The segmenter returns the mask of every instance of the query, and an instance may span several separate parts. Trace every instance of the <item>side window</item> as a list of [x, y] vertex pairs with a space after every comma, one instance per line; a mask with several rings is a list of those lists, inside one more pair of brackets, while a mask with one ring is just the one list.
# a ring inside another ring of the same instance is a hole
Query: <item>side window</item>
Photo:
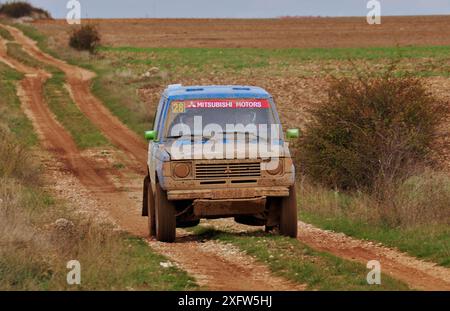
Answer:
[[155, 125], [154, 130], [157, 131], [158, 136], [157, 138], [158, 142], [161, 138], [162, 136], [161, 130], [162, 132], [162, 126], [164, 115], [164, 110], [168, 99], [165, 97], [163, 97], [159, 105], [156, 117], [156, 121]]
[[153, 130], [158, 130], [159, 124], [159, 119], [165, 103], [166, 99], [164, 96], [162, 96], [157, 108], [157, 110], [154, 118], [153, 125]]

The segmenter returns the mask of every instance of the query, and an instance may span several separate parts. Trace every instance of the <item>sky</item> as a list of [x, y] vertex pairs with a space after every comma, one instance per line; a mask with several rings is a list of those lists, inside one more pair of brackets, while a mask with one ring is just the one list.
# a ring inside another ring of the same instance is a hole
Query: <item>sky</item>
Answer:
[[[82, 18], [196, 18], [266, 18], [284, 16], [365, 16], [369, 10], [366, 6], [369, 0], [78, 0], [81, 5]], [[393, 15], [431, 15], [435, 14], [444, 15], [450, 14], [450, 0], [380, 0], [382, 16]], [[56, 18], [65, 18], [68, 11], [66, 7], [69, 0], [27, 0], [33, 4], [47, 10]]]

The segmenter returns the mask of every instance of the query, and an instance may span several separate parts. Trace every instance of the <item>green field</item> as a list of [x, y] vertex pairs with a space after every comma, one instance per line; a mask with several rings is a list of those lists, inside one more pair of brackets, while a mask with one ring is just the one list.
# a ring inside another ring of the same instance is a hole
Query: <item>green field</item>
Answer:
[[[211, 68], [219, 70], [230, 70], [257, 69], [257, 68], [274, 70], [297, 65], [301, 63], [317, 61], [329, 61], [364, 60], [368, 61], [387, 60], [414, 60], [430, 62], [428, 73], [448, 75], [450, 67], [448, 63], [450, 52], [450, 46], [435, 46], [431, 47], [397, 47], [375, 48], [331, 48], [279, 49], [243, 48], [147, 48], [119, 47], [102, 47], [99, 51], [108, 53], [133, 55], [137, 57], [127, 57], [123, 61], [130, 64], [141, 64], [155, 66], [167, 69], [174, 69], [185, 68], [186, 70], [203, 71]], [[441, 68], [434, 68], [434, 64], [441, 64], [445, 66]], [[426, 74], [425, 68], [419, 74]]]
[[20, 101], [16, 95], [16, 88], [17, 84], [24, 76], [6, 65], [0, 62], [0, 95], [2, 99], [2, 104], [0, 108], [0, 122], [7, 125], [8, 129], [13, 133], [17, 140], [22, 141], [27, 146], [34, 146], [37, 142], [37, 136], [34, 131], [31, 121], [22, 113]]

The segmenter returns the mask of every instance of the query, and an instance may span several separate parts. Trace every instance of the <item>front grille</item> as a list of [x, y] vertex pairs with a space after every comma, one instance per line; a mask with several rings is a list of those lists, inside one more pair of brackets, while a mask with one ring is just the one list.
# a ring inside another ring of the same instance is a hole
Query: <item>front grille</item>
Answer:
[[251, 177], [260, 177], [261, 172], [260, 167], [260, 162], [243, 162], [239, 163], [197, 163], [195, 166], [195, 179], [210, 179], [233, 178], [238, 178], [242, 177], [246, 178]]

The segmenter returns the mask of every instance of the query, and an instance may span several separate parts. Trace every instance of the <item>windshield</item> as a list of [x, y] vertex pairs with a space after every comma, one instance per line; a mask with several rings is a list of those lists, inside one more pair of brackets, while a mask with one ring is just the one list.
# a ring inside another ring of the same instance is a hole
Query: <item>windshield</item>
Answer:
[[178, 138], [184, 136], [197, 136], [208, 137], [212, 133], [248, 133], [256, 135], [262, 127], [266, 127], [269, 132], [272, 125], [276, 123], [274, 117], [271, 105], [268, 99], [204, 99], [198, 100], [175, 101], [171, 102], [166, 120], [164, 132], [164, 137], [169, 138]]

